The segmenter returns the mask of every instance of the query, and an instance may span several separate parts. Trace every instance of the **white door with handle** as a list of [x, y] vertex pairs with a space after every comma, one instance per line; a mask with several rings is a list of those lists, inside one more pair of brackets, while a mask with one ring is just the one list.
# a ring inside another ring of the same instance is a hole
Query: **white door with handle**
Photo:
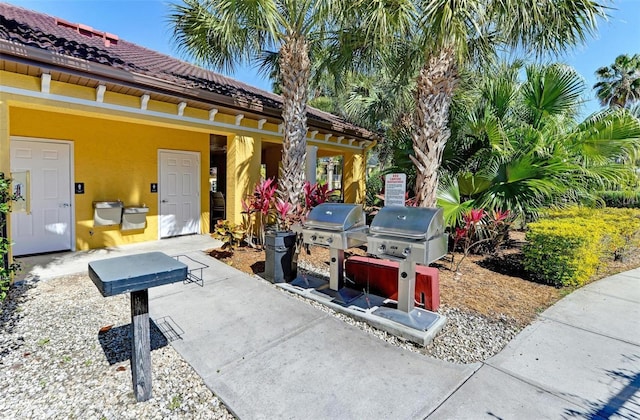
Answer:
[[159, 150], [160, 171], [159, 200], [160, 198], [159, 226], [161, 238], [200, 233], [200, 154], [195, 152]]
[[[29, 206], [17, 206], [11, 215], [11, 237], [14, 255], [21, 255], [59, 251], [72, 249], [72, 197], [71, 170], [71, 143], [65, 142], [40, 140], [12, 139], [10, 143], [10, 162], [12, 174], [22, 174], [20, 180], [27, 179], [28, 185], [20, 185], [20, 193], [29, 200]], [[14, 189], [17, 184], [14, 180]]]

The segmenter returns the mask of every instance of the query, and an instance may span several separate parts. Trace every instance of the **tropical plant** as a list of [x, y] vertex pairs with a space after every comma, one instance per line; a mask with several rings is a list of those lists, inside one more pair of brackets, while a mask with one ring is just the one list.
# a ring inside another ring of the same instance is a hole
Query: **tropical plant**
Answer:
[[[265, 231], [271, 211], [277, 188], [277, 184], [273, 178], [259, 181], [254, 188], [253, 192], [246, 200], [242, 200], [243, 214], [243, 223], [249, 245], [260, 247], [264, 245], [265, 235]], [[257, 236], [254, 241], [254, 234], [257, 230]]]
[[[201, 62], [223, 70], [233, 70], [237, 65], [247, 63], [262, 64], [265, 72], [276, 76], [282, 99], [283, 136], [282, 163], [278, 191], [280, 198], [296, 207], [300, 204], [300, 192], [303, 186], [307, 128], [307, 105], [311, 75], [321, 75], [330, 70], [337, 75], [336, 69], [345, 67], [364, 56], [371, 56], [375, 48], [364, 48], [382, 44], [376, 40], [382, 39], [388, 20], [395, 21], [396, 8], [390, 7], [383, 2], [332, 0], [183, 0], [183, 4], [171, 4], [173, 12], [169, 18], [174, 30], [174, 38], [179, 47]], [[363, 37], [344, 30], [346, 26]]]
[[170, 19], [175, 29], [175, 39], [180, 47], [186, 50], [198, 60], [220, 69], [232, 70], [241, 63], [258, 62], [265, 52], [273, 48], [278, 50], [278, 66], [283, 105], [282, 116], [284, 125], [281, 175], [279, 179], [279, 193], [281, 198], [296, 207], [299, 202], [299, 193], [303, 187], [306, 149], [307, 120], [306, 113], [311, 65], [309, 56], [312, 42], [322, 40], [336, 20], [341, 2], [317, 0], [312, 1], [265, 0], [261, 1], [243, 0], [184, 0], [183, 4], [173, 4]]
[[306, 216], [310, 210], [318, 205], [326, 202], [328, 198], [331, 193], [328, 189], [328, 184], [317, 184], [319, 183], [312, 184], [308, 181], [305, 181], [303, 190], [304, 192], [305, 202]]
[[520, 81], [513, 76], [519, 72], [518, 66], [501, 64], [484, 71], [487, 77], [477, 76], [478, 84], [467, 86], [465, 101], [457, 104], [458, 110], [453, 116], [453, 141], [448, 144], [455, 161], [444, 163], [448, 170], [438, 192], [438, 205], [444, 208], [445, 217], [450, 226], [460, 226], [464, 215], [471, 207], [509, 211], [525, 220], [535, 216], [540, 208], [550, 205], [566, 205], [573, 202], [599, 201], [597, 192], [635, 178], [633, 163], [640, 148], [640, 121], [624, 109], [610, 110], [596, 114], [579, 123], [575, 120], [585, 86], [573, 68], [560, 65], [531, 65], [526, 68], [526, 80]]
[[217, 220], [214, 230], [210, 236], [223, 242], [222, 249], [232, 251], [238, 246], [239, 246], [245, 238], [245, 229], [239, 225], [235, 225], [231, 222], [227, 220]]
[[11, 281], [12, 276], [20, 270], [20, 264], [9, 261], [9, 255], [11, 243], [6, 234], [6, 227], [7, 215], [11, 210], [11, 202], [22, 198], [12, 193], [11, 188], [11, 179], [5, 177], [3, 173], [0, 173], [0, 231], [2, 234], [0, 237], [0, 302], [6, 298]]
[[416, 197], [421, 206], [431, 206], [435, 204], [439, 175], [438, 171], [447, 142], [450, 138], [449, 115], [453, 94], [460, 81], [460, 72], [467, 64], [492, 58], [500, 47], [514, 48], [539, 54], [560, 52], [566, 47], [582, 42], [596, 30], [596, 17], [605, 15], [605, 7], [596, 1], [588, 0], [566, 0], [541, 2], [536, 0], [416, 0], [415, 10], [411, 10], [415, 25], [405, 47], [399, 47], [405, 62], [400, 68], [407, 76], [415, 78], [415, 109], [413, 114], [412, 135], [414, 154], [411, 158], [417, 168]]
[[487, 212], [483, 209], [471, 209], [463, 215], [464, 224], [453, 229], [453, 251], [461, 247], [462, 252], [462, 256], [456, 264], [455, 259], [455, 254], [452, 253], [451, 268], [457, 273], [462, 262], [471, 252], [477, 251], [481, 248], [483, 252], [493, 252], [507, 240], [511, 216], [509, 211], [497, 211]]
[[286, 202], [279, 198], [278, 197], [274, 205], [276, 213], [276, 218], [277, 222], [276, 224], [278, 231], [286, 231], [290, 229], [291, 225], [290, 219], [290, 215], [293, 209], [291, 203]]
[[[278, 231], [288, 231], [294, 223], [302, 222], [314, 207], [327, 201], [331, 193], [328, 189], [326, 184], [312, 184], [308, 181], [304, 182], [303, 187], [302, 202], [295, 207], [290, 203], [276, 196], [277, 185], [274, 178], [258, 181], [253, 192], [247, 199], [242, 201], [244, 221], [243, 225], [250, 245], [264, 246], [265, 230], [274, 228]], [[258, 232], [257, 238], [254, 238], [254, 231]]]
[[615, 107], [629, 107], [640, 100], [640, 54], [629, 55], [623, 54], [617, 57], [611, 66], [605, 66], [597, 69], [595, 75], [599, 80], [594, 86], [598, 98], [602, 106]]

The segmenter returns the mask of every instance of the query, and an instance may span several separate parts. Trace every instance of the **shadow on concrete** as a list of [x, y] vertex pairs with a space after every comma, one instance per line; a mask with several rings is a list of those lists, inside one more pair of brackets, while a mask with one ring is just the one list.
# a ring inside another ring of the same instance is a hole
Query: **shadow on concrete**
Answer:
[[[616, 394], [611, 396], [607, 401], [586, 402], [590, 409], [588, 412], [580, 412], [572, 410], [567, 410], [566, 414], [571, 417], [576, 417], [594, 420], [608, 419], [612, 418], [627, 419], [631, 420], [640, 418], [640, 372], [633, 372], [623, 369], [621, 370], [608, 370], [606, 374], [616, 382], [626, 383]], [[630, 360], [636, 360], [640, 359], [640, 355], [625, 356]]]

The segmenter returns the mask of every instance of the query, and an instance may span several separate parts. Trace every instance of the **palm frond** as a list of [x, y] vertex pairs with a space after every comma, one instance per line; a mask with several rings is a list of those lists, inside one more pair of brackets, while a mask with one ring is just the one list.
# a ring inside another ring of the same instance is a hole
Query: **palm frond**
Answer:
[[470, 209], [474, 207], [474, 201], [472, 200], [461, 201], [461, 195], [458, 186], [457, 178], [446, 177], [441, 182], [437, 194], [437, 206], [443, 209], [443, 215], [446, 225], [452, 227], [460, 225], [464, 216]]

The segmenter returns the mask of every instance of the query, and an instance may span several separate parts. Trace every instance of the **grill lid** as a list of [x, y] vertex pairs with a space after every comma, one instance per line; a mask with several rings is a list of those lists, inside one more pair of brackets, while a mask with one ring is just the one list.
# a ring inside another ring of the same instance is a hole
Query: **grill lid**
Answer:
[[369, 228], [370, 234], [377, 235], [384, 235], [393, 236], [417, 240], [428, 240], [441, 235], [444, 233], [444, 223], [443, 210], [439, 208], [411, 207], [396, 206], [387, 206], [380, 209], [373, 219]]
[[335, 203], [322, 203], [311, 210], [304, 224], [304, 228], [311, 228], [335, 231], [344, 231], [365, 225], [365, 216], [362, 205], [357, 204]]

